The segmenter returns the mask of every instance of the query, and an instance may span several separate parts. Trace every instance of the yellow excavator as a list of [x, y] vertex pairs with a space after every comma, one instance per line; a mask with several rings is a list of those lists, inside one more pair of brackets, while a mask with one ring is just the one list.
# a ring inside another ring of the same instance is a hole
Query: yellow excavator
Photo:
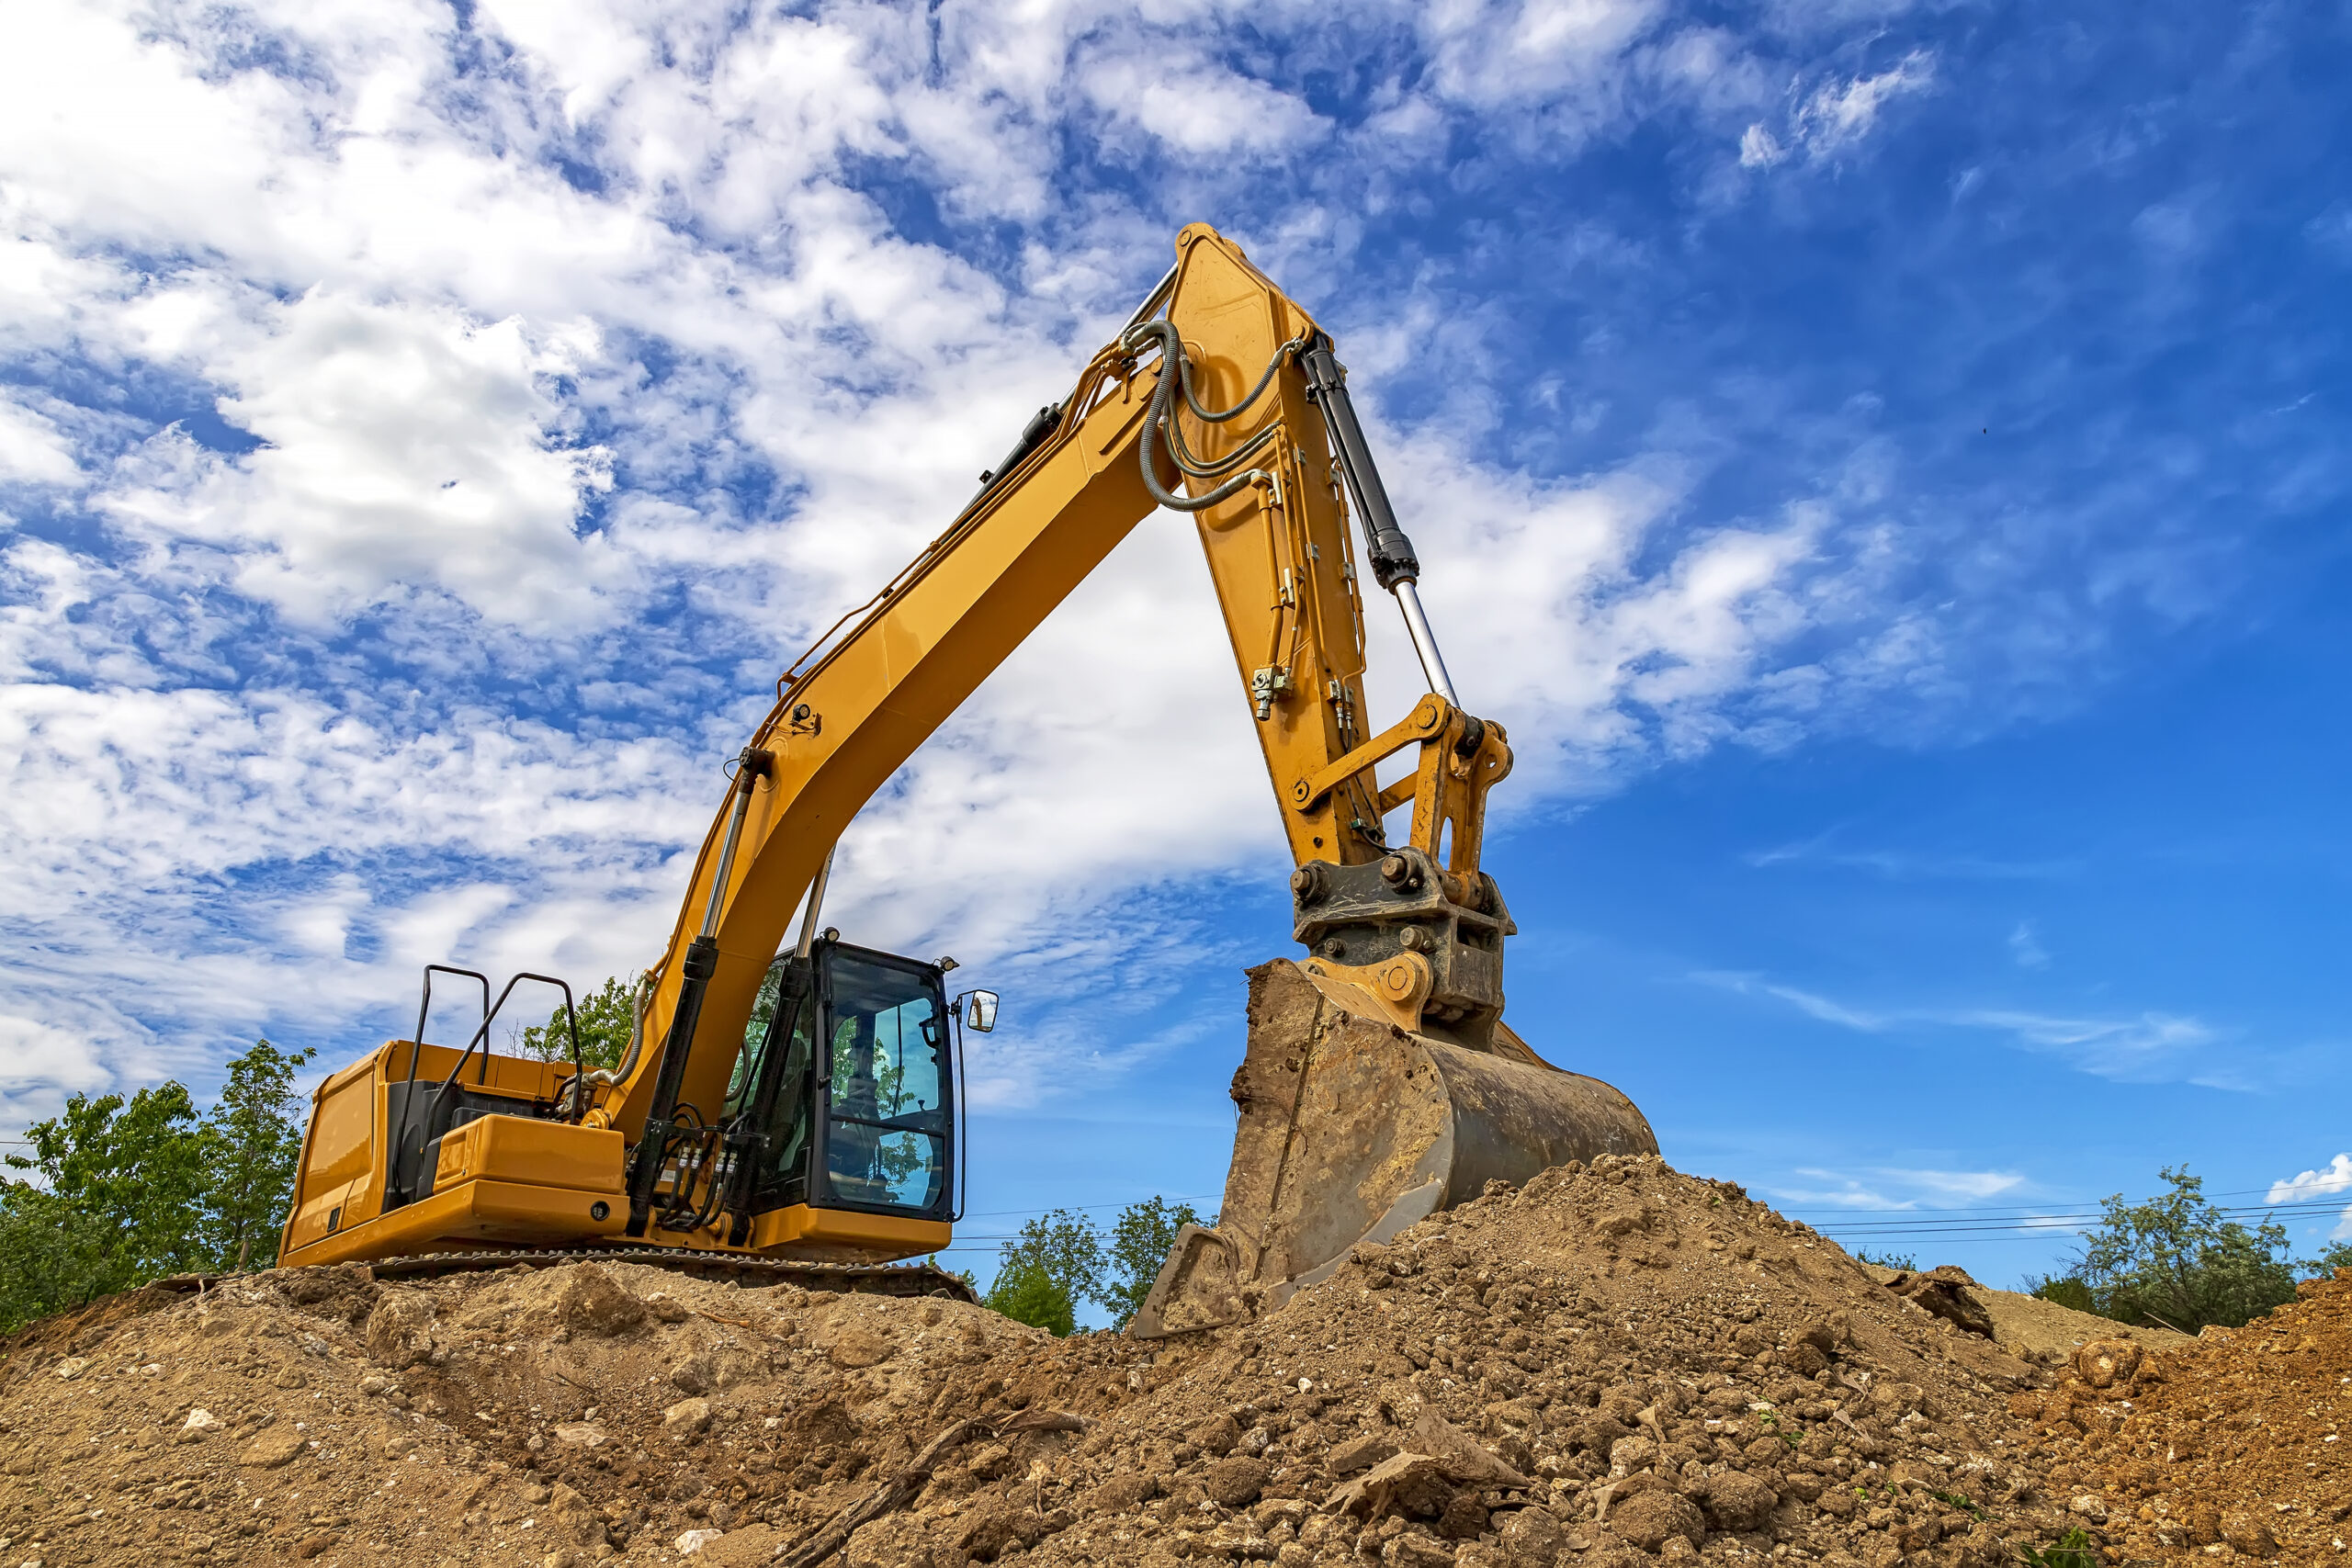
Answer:
[[[666, 948], [639, 986], [633, 1039], [616, 1068], [585, 1070], [565, 987], [570, 1062], [492, 1053], [493, 1021], [528, 974], [498, 993], [479, 972], [429, 965], [415, 1032], [333, 1075], [316, 1090], [279, 1264], [368, 1262], [380, 1273], [426, 1273], [598, 1255], [831, 1288], [919, 1293], [965, 1287], [921, 1258], [948, 1245], [963, 1193], [962, 1032], [993, 1028], [996, 997], [946, 991], [951, 967], [850, 944], [820, 924], [835, 841], [870, 796], [1138, 523], [1165, 508], [1195, 521], [1293, 855], [1294, 935], [1307, 952], [1250, 971], [1246, 1056], [1231, 1085], [1239, 1127], [1218, 1224], [1183, 1229], [1133, 1328], [1148, 1337], [1204, 1328], [1269, 1312], [1367, 1239], [1383, 1240], [1427, 1214], [1572, 1158], [1657, 1150], [1648, 1124], [1624, 1095], [1539, 1058], [1502, 1020], [1504, 941], [1516, 928], [1480, 858], [1486, 799], [1513, 761], [1503, 727], [1460, 705], [1416, 592], [1420, 568], [1381, 482], [1328, 333], [1215, 229], [1195, 223], [1178, 236], [1175, 265], [1062, 400], [1041, 411], [956, 519], [872, 600], [840, 622], [778, 679], [776, 704], [740, 753]], [[1363, 583], [1346, 519], [1353, 511], [1372, 581], [1399, 604], [1429, 694], [1376, 731], [1364, 704]], [[463, 1047], [424, 1043], [435, 976], [479, 985], [481, 1021]], [[1409, 804], [1410, 826], [1393, 842], [1385, 820]]]

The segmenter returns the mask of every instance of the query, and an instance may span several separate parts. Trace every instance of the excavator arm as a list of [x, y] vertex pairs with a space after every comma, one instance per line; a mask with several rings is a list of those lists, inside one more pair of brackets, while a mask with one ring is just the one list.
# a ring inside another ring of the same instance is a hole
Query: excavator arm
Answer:
[[[1170, 502], [1194, 518], [1304, 892], [1337, 892], [1343, 870], [1411, 856], [1392, 876], [1425, 906], [1451, 905], [1453, 928], [1416, 936], [1417, 950], [1324, 932], [1370, 922], [1313, 920], [1327, 956], [1354, 967], [1410, 953], [1392, 994], [1470, 1028], [1499, 1014], [1502, 905], [1477, 865], [1486, 792], [1511, 764], [1505, 734], [1434, 691], [1399, 722], [1373, 733], [1364, 716], [1363, 592], [1341, 492], [1353, 489], [1383, 586], [1410, 592], [1419, 569], [1363, 446], [1329, 339], [1313, 319], [1210, 227], [1194, 224], [1178, 238], [1178, 264], [1135, 325], [1090, 360], [1066, 400], [1043, 412], [967, 510], [858, 615], [795, 664], [740, 761], [734, 788], [712, 824], [668, 949], [652, 971], [637, 1056], [589, 1118], [635, 1136], [668, 1122], [677, 1102], [717, 1103], [765, 971], [851, 818], [908, 758], [1145, 517]], [[1402, 750], [1414, 752], [1413, 769], [1385, 793], [1374, 768]], [[1388, 843], [1383, 818], [1409, 800], [1414, 810], [1405, 843]], [[1443, 675], [1414, 600], [1412, 620], [1430, 670]], [[1441, 944], [1466, 926], [1485, 945]]]
[[[822, 1088], [841, 1050], [867, 1049], [879, 1018], [921, 1017], [934, 1050], [944, 1041], [939, 1001], [876, 1003], [851, 1019], [811, 951], [834, 847], [857, 811], [1139, 522], [1162, 508], [1191, 515], [1203, 548], [1294, 861], [1295, 934], [1311, 956], [1253, 970], [1250, 1045], [1233, 1093], [1243, 1119], [1220, 1230], [1188, 1232], [1144, 1316], [1153, 1332], [1198, 1325], [1252, 1311], [1363, 1234], [1461, 1195], [1473, 1170], [1520, 1178], [1566, 1156], [1655, 1145], [1636, 1111], [1607, 1086], [1549, 1067], [1500, 1022], [1507, 908], [1479, 862], [1486, 798], [1512, 763], [1503, 728], [1460, 707], [1416, 595], [1419, 564], [1389, 504], [1327, 333], [1219, 233], [1195, 224], [1178, 236], [1176, 265], [1117, 338], [1090, 359], [1066, 400], [1041, 412], [962, 513], [876, 597], [833, 627], [778, 680], [776, 702], [739, 755], [664, 953], [640, 983], [635, 1038], [617, 1069], [590, 1074], [500, 1057], [465, 1053], [397, 1041], [322, 1089], [284, 1255], [322, 1261], [502, 1241], [556, 1246], [585, 1236], [676, 1248], [880, 1259], [945, 1244], [944, 1194], [916, 1221], [812, 1191], [788, 1224], [761, 1208], [752, 1174], [773, 1161], [785, 1036], [821, 1012], [827, 1037], [800, 1043], [803, 1077]], [[1363, 564], [1401, 607], [1430, 694], [1385, 726], [1367, 716]], [[938, 996], [940, 967], [846, 949], [867, 967]], [[848, 1114], [871, 1147], [901, 1127], [867, 1105]], [[1386, 819], [1409, 804], [1409, 820], [1393, 842]], [[373, 1105], [372, 1156], [356, 1145]], [[419, 1086], [420, 1061], [447, 1078]]]

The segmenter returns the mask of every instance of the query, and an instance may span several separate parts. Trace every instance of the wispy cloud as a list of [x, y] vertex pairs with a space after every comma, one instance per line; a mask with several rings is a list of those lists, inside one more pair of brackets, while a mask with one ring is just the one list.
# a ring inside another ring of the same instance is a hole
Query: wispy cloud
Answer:
[[1798, 97], [1778, 134], [1760, 121], [1749, 123], [1740, 138], [1739, 161], [1745, 168], [1768, 168], [1799, 153], [1810, 160], [1831, 158], [1854, 147], [1871, 133], [1886, 104], [1899, 96], [1926, 90], [1935, 80], [1935, 57], [1925, 51], [1914, 51], [1885, 72], [1828, 80]]
[[1962, 1206], [2014, 1192], [2027, 1186], [2027, 1179], [2019, 1173], [1998, 1171], [1962, 1171], [1881, 1166], [1853, 1175], [1818, 1168], [1798, 1168], [1793, 1174], [1830, 1184], [1823, 1187], [1774, 1187], [1767, 1190], [1788, 1203], [1860, 1209], [1910, 1210]]
[[1811, 837], [1749, 852], [1741, 856], [1742, 863], [1759, 869], [1811, 864], [1867, 872], [1892, 881], [1935, 880], [2000, 882], [2060, 880], [2080, 873], [2080, 863], [2069, 860], [2018, 861], [1973, 854], [1838, 847], [1842, 829], [1833, 829]]
[[1939, 1029], [1984, 1030], [2002, 1036], [2014, 1047], [2062, 1057], [2075, 1069], [2120, 1081], [2188, 1081], [2218, 1088], [2245, 1088], [2238, 1075], [2204, 1060], [2203, 1050], [2228, 1036], [2197, 1019], [2148, 1010], [2134, 1016], [2107, 1018], [2056, 1015], [2018, 1009], [1908, 1007], [1877, 1010], [1855, 1006], [1752, 973], [1703, 971], [1690, 976], [1702, 983], [1741, 994], [1770, 998], [1820, 1021], [1871, 1035]]
[[2051, 964], [2051, 956], [2039, 940], [2031, 921], [2020, 921], [2008, 935], [2007, 943], [2014, 961], [2019, 967], [2035, 970], [2046, 968]]

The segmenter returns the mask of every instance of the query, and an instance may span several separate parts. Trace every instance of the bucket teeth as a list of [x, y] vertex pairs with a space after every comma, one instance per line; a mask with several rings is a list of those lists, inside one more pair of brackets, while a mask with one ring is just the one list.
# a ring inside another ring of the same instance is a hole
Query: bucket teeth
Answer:
[[1217, 1226], [1182, 1229], [1129, 1331], [1146, 1338], [1210, 1328], [1273, 1311], [1298, 1287], [1318, 1281], [1362, 1243], [1384, 1243], [1428, 1214], [1479, 1195], [1489, 1179], [1519, 1183], [1548, 1168], [1604, 1154], [1657, 1154], [1652, 1130], [1629, 1099], [1601, 1081], [1553, 1067], [1498, 1025], [1490, 1050], [1476, 1050], [1398, 1027], [1375, 997], [1285, 959], [1250, 970], [1248, 1048], [1231, 1086], [1240, 1120]]

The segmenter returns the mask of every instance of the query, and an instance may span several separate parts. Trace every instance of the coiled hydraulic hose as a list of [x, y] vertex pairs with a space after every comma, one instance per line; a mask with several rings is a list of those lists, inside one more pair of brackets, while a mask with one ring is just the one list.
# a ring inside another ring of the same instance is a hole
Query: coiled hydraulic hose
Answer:
[[[1255, 456], [1271, 440], [1276, 427], [1270, 424], [1223, 457], [1205, 461], [1193, 457], [1184, 442], [1173, 402], [1181, 391], [1184, 406], [1205, 423], [1222, 423], [1241, 415], [1261, 399], [1283, 363], [1305, 344], [1302, 339], [1284, 344], [1275, 351], [1255, 386], [1234, 405], [1219, 412], [1203, 406], [1194, 391], [1182, 339], [1173, 323], [1163, 319], [1138, 322], [1123, 335], [1122, 345], [1132, 353], [1156, 342], [1161, 352], [1162, 368], [1147, 413], [1141, 446], [1141, 460], [1146, 488], [1159, 504], [1180, 512], [1200, 512], [1271, 476], [1256, 467], [1236, 474], [1230, 470]], [[1230, 475], [1200, 495], [1179, 496], [1159, 483], [1155, 458], [1155, 440], [1164, 432], [1170, 458], [1187, 479], [1206, 479]]]

